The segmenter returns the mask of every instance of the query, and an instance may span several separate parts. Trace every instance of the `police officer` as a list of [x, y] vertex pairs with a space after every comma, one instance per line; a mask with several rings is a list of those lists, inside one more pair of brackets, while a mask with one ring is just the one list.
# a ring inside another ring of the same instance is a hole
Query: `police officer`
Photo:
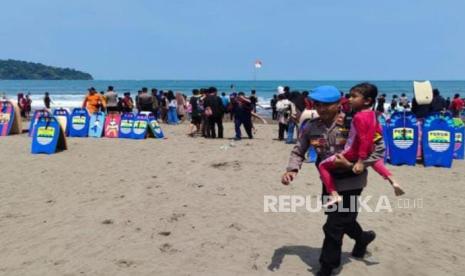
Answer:
[[[340, 265], [342, 241], [345, 233], [356, 242], [352, 252], [353, 257], [363, 258], [366, 252], [367, 247], [375, 238], [375, 233], [371, 231], [363, 231], [357, 220], [358, 212], [356, 206], [350, 206], [351, 201], [356, 202], [367, 182], [367, 170], [358, 175], [352, 172], [352, 164], [341, 155], [337, 156], [335, 164], [338, 169], [333, 175], [337, 190], [343, 199], [336, 207], [350, 208], [349, 212], [343, 211], [339, 208], [332, 208], [326, 211], [327, 219], [323, 229], [325, 236], [319, 261], [321, 265], [318, 275], [331, 275], [332, 271]], [[338, 89], [332, 86], [319, 86], [309, 94], [310, 99], [314, 101], [319, 117], [308, 122], [304, 128], [295, 147], [293, 148], [286, 171], [283, 175], [281, 180], [284, 185], [288, 185], [296, 176], [300, 169], [310, 145], [314, 147], [318, 155], [316, 166], [323, 160], [335, 154], [342, 152], [349, 130], [344, 119], [344, 114], [340, 112], [340, 101], [341, 95]], [[366, 167], [384, 156], [384, 143], [382, 139], [375, 145], [375, 149], [365, 163]], [[327, 194], [323, 185], [323, 196]]]

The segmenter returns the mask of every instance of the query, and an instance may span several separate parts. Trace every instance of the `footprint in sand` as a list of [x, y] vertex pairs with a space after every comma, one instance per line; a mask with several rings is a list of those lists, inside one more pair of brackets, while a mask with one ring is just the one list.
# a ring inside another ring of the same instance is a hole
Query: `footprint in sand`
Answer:
[[232, 223], [232, 224], [228, 226], [228, 228], [238, 230], [236, 231], [240, 231], [245, 227], [238, 223]]
[[175, 249], [174, 249], [172, 245], [168, 243], [166, 243], [162, 244], [159, 248], [159, 250], [163, 253], [173, 254], [177, 252], [179, 252], [179, 250]]
[[195, 188], [201, 188], [205, 186], [203, 184], [193, 183], [190, 185]]
[[183, 213], [174, 213], [168, 218], [168, 222], [172, 223], [173, 222], [177, 222], [179, 218], [183, 217], [186, 215]]
[[132, 266], [136, 263], [135, 262], [130, 260], [121, 259], [116, 261], [115, 260], [115, 264], [120, 267], [125, 268], [127, 268]]

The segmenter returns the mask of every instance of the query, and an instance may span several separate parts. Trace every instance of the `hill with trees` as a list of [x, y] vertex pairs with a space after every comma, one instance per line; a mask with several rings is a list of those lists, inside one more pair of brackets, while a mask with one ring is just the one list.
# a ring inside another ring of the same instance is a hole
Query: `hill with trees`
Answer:
[[0, 79], [5, 80], [92, 80], [93, 78], [91, 74], [68, 68], [62, 68], [49, 66], [37, 63], [7, 59], [9, 60], [0, 60]]

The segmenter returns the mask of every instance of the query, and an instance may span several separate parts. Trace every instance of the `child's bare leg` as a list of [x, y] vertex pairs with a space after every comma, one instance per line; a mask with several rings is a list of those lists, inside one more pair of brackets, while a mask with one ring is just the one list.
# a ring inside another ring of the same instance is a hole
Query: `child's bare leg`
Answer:
[[396, 196], [399, 196], [404, 194], [405, 193], [398, 182], [394, 179], [391, 172], [386, 168], [382, 159], [381, 159], [376, 162], [372, 166], [375, 171], [389, 181], [393, 188]]
[[396, 181], [395, 180], [392, 176], [388, 176], [387, 179], [389, 181], [393, 188], [396, 196], [400, 196], [406, 193], [404, 191], [398, 182]]

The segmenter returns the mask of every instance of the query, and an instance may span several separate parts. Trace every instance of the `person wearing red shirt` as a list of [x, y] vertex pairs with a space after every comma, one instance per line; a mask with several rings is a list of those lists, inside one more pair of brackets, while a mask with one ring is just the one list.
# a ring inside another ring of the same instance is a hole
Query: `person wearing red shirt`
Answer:
[[463, 99], [461, 99], [459, 94], [455, 94], [454, 97], [454, 98], [451, 103], [450, 110], [452, 111], [453, 117], [455, 117], [459, 118], [460, 116], [461, 111], [465, 108], [464, 107], [465, 104]]
[[[344, 158], [354, 163], [353, 172], [358, 174], [364, 171], [364, 162], [370, 155], [374, 148], [374, 143], [382, 138], [382, 133], [380, 125], [372, 108], [378, 93], [377, 87], [368, 83], [362, 83], [353, 87], [350, 92], [350, 103], [352, 110], [356, 112], [353, 118], [351, 127], [349, 132], [349, 136], [344, 151], [341, 153]], [[334, 180], [331, 173], [335, 168], [334, 161], [338, 156], [334, 155], [320, 162], [318, 167], [321, 179], [327, 191], [330, 195], [329, 200], [324, 206], [329, 206], [342, 200], [336, 189]], [[372, 165], [372, 168], [379, 174], [389, 181], [394, 189], [396, 195], [401, 195], [405, 192], [394, 179], [391, 172], [386, 168], [382, 158]]]

